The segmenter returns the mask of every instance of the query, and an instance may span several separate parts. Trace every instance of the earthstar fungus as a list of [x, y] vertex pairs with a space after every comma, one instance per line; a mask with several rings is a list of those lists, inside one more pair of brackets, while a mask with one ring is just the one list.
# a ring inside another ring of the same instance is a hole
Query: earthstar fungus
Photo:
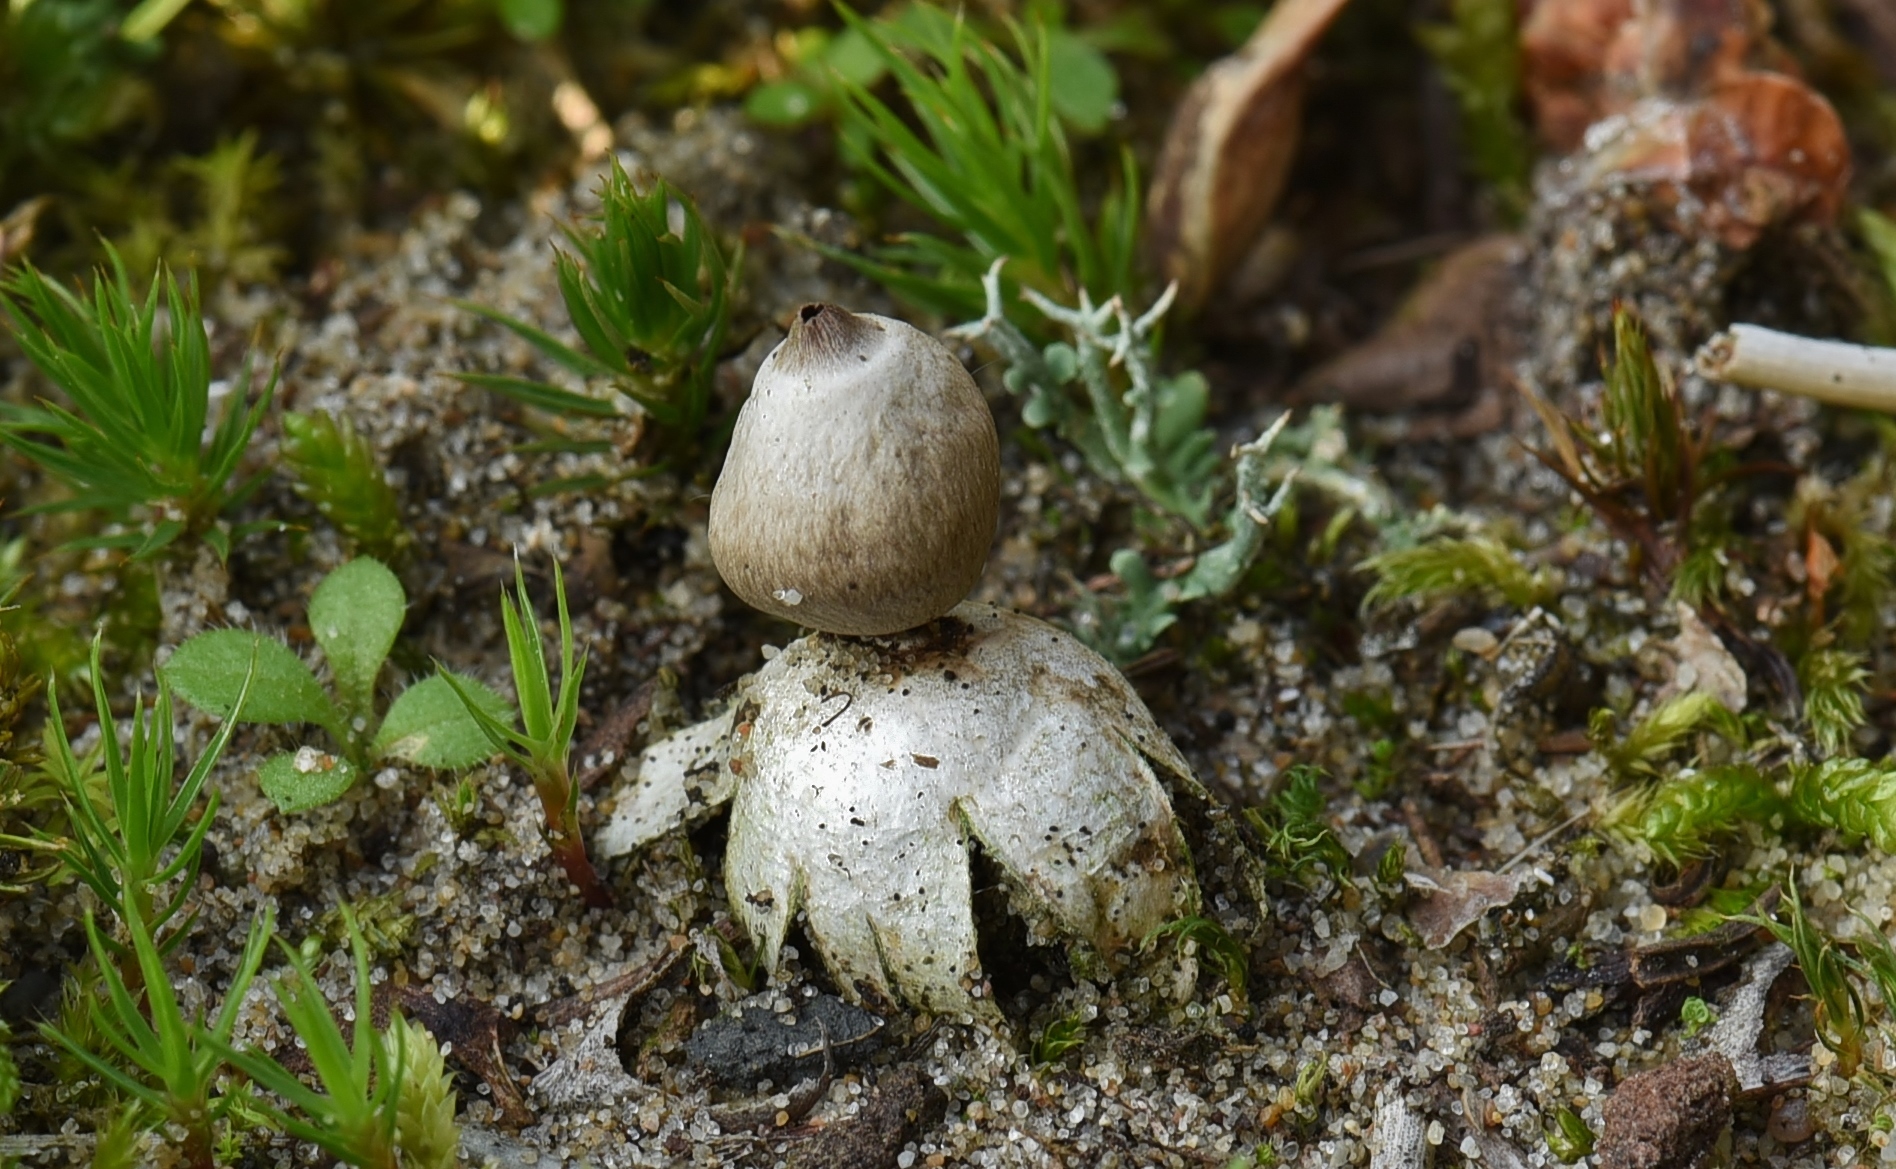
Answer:
[[1166, 786], [1204, 798], [1185, 761], [1117, 670], [1070, 635], [1032, 617], [961, 599], [978, 579], [998, 516], [998, 464], [992, 419], [977, 388], [946, 347], [900, 322], [815, 304], [802, 309], [788, 339], [766, 360], [734, 433], [732, 453], [713, 495], [710, 538], [717, 566], [740, 597], [768, 612], [817, 626], [739, 682], [725, 711], [647, 749], [597, 842], [602, 856], [620, 855], [730, 805], [725, 877], [732, 908], [774, 973], [789, 929], [798, 922], [846, 995], [885, 997], [935, 1012], [992, 1013], [977, 948], [970, 852], [977, 845], [999, 866], [1013, 907], [1036, 943], [1064, 942], [1111, 968], [1165, 922], [1197, 911], [1199, 892]]

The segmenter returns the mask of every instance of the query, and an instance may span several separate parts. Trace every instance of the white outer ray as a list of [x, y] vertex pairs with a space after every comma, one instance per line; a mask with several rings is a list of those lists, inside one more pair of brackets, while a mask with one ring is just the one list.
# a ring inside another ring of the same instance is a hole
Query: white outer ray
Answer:
[[788, 927], [802, 909], [807, 933], [840, 985], [853, 994], [867, 988], [937, 1012], [985, 1011], [970, 897], [970, 837], [997, 861], [1037, 942], [1076, 937], [1108, 957], [1136, 946], [1153, 928], [1196, 908], [1197, 889], [1157, 766], [1194, 788], [1186, 763], [1115, 668], [1067, 634], [1022, 614], [964, 602], [942, 621], [890, 638], [809, 637], [792, 644], [742, 684], [731, 712], [652, 749], [601, 840], [603, 853], [625, 852], [724, 793], [705, 768], [736, 786], [725, 872], [732, 906], [774, 971]]

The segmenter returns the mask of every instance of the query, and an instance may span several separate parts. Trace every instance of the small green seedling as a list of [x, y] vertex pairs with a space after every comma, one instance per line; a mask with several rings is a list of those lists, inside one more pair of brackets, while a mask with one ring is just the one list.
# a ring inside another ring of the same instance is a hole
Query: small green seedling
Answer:
[[1545, 1135], [1550, 1151], [1555, 1158], [1566, 1164], [1573, 1164], [1592, 1153], [1595, 1145], [1595, 1135], [1582, 1117], [1571, 1108], [1561, 1107], [1555, 1112], [1555, 1126], [1545, 1131]]
[[[288, 814], [302, 811], [337, 800], [377, 761], [396, 761], [447, 771], [472, 766], [493, 754], [487, 738], [468, 712], [461, 695], [492, 718], [506, 716], [506, 702], [478, 681], [445, 673], [426, 678], [405, 689], [379, 717], [376, 711], [377, 682], [404, 618], [407, 599], [398, 578], [377, 560], [362, 558], [346, 563], [326, 577], [312, 596], [308, 613], [311, 632], [328, 659], [332, 688], [327, 692], [310, 666], [283, 642], [259, 633], [232, 629], [209, 631], [183, 643], [159, 673], [192, 706], [237, 722], [283, 725], [313, 724], [326, 730], [336, 745], [335, 754], [309, 746], [269, 757], [258, 771], [262, 789]], [[248, 698], [239, 708], [237, 683], [251, 661], [256, 675]]]
[[1680, 1017], [1684, 1037], [1688, 1039], [1695, 1038], [1717, 1020], [1717, 1011], [1703, 999], [1697, 996], [1689, 996], [1681, 1006]]
[[[291, 972], [273, 981], [278, 1001], [302, 1044], [320, 1088], [312, 1088], [268, 1054], [255, 1048], [240, 1050], [213, 1038], [212, 1043], [232, 1066], [290, 1105], [262, 1104], [274, 1123], [291, 1136], [314, 1144], [342, 1162], [367, 1169], [397, 1169], [401, 1166], [431, 1164], [410, 1158], [399, 1137], [405, 1096], [412, 1100], [410, 1058], [426, 1056], [403, 1038], [391, 1042], [374, 1028], [368, 951], [351, 918], [348, 922], [354, 968], [353, 1024], [346, 1038], [302, 951], [276, 939]], [[440, 1105], [410, 1104], [420, 1117], [418, 1137], [434, 1148], [439, 1139]], [[423, 1094], [437, 1095], [438, 1085]]]
[[116, 954], [88, 913], [86, 929], [105, 995], [88, 997], [89, 1023], [82, 1039], [48, 1024], [41, 1031], [124, 1096], [139, 1103], [141, 1119], [171, 1126], [180, 1133], [179, 1150], [190, 1169], [213, 1169], [218, 1127], [230, 1096], [217, 1092], [227, 1046], [246, 992], [263, 959], [275, 914], [269, 907], [252, 924], [248, 939], [214, 1021], [185, 1017], [154, 937], [133, 903], [125, 906], [123, 920], [142, 981], [129, 986], [116, 967]]
[[310, 503], [364, 554], [387, 563], [397, 563], [408, 551], [413, 539], [402, 521], [398, 497], [384, 474], [372, 445], [346, 420], [321, 411], [307, 414], [291, 412], [282, 417], [282, 458], [293, 477], [295, 491]]
[[545, 840], [570, 881], [580, 889], [588, 906], [610, 907], [613, 898], [588, 859], [578, 822], [578, 788], [568, 768], [586, 655], [576, 652], [560, 565], [554, 561], [554, 583], [558, 616], [559, 680], [556, 685], [549, 671], [540, 631], [525, 584], [524, 573], [516, 559], [515, 590], [510, 596], [503, 587], [502, 612], [522, 726], [518, 729], [486, 705], [467, 680], [444, 671], [439, 675], [450, 685], [492, 745], [528, 774], [543, 806]]
[[1613, 315], [1615, 357], [1606, 370], [1606, 384], [1597, 425], [1568, 417], [1537, 395], [1529, 398], [1552, 438], [1553, 450], [1532, 452], [1570, 485], [1600, 519], [1634, 550], [1638, 567], [1657, 591], [1675, 590], [1682, 566], [1708, 544], [1706, 497], [1711, 486], [1751, 469], [1735, 467], [1716, 475], [1707, 472], [1713, 459], [1713, 437], [1709, 429], [1696, 431], [1689, 423], [1677, 389], [1653, 359], [1643, 325], [1631, 311], [1620, 307]]
[[[77, 757], [66, 733], [56, 696], [49, 687], [47, 771], [58, 781], [70, 824], [70, 841], [61, 843], [42, 835], [29, 839], [0, 839], [8, 847], [44, 848], [56, 844], [59, 861], [123, 922], [135, 918], [151, 930], [161, 953], [176, 945], [187, 923], [165, 930], [184, 905], [198, 870], [203, 840], [218, 802], [214, 791], [192, 821], [197, 801], [236, 724], [226, 720], [181, 783], [175, 781], [171, 695], [161, 679], [157, 698], [147, 718], [141, 698], [134, 704], [131, 737], [123, 753], [115, 719], [106, 695], [101, 666], [102, 633], [92, 640], [90, 675], [102, 742], [96, 760]], [[251, 662], [233, 663], [233, 704], [243, 702], [251, 684]], [[175, 880], [178, 888], [167, 897], [165, 887]], [[138, 967], [132, 964], [129, 977], [137, 978]], [[103, 787], [103, 802], [94, 792]]]
[[90, 297], [73, 293], [24, 263], [0, 285], [0, 308], [26, 355], [71, 403], [0, 404], [0, 440], [42, 468], [71, 495], [37, 510], [98, 512], [125, 530], [81, 541], [84, 546], [122, 548], [139, 558], [153, 555], [186, 534], [202, 537], [223, 557], [234, 537], [279, 526], [273, 520], [229, 529], [215, 524], [219, 516], [255, 488], [256, 478], [233, 487], [233, 478], [275, 387], [276, 373], [252, 401], [253, 377], [247, 365], [221, 417], [210, 427], [211, 358], [194, 280], [181, 287], [166, 268], [159, 268], [149, 293], [139, 301], [118, 254], [109, 250], [112, 271], [96, 273]]
[[[596, 221], [563, 229], [572, 251], [557, 254], [558, 283], [568, 314], [585, 347], [578, 351], [524, 321], [472, 302], [456, 301], [458, 306], [507, 327], [557, 366], [582, 379], [602, 382], [637, 405], [669, 438], [671, 447], [694, 445], [700, 438], [713, 405], [712, 379], [727, 329], [739, 263], [727, 259], [691, 200], [659, 179], [641, 194], [615, 158], [600, 188], [601, 209]], [[463, 372], [461, 380], [558, 415], [612, 419], [624, 413], [613, 399], [509, 375]]]

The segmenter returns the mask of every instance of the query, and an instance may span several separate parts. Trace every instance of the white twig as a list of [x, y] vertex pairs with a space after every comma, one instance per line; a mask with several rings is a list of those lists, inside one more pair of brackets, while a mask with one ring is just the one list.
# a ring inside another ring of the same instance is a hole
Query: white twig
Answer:
[[1787, 392], [1842, 406], [1871, 409], [1896, 414], [1896, 349], [1864, 346], [1843, 342], [1813, 339], [1746, 324], [1736, 324], [1701, 347], [1694, 360], [1700, 373], [1710, 378], [1744, 386]]

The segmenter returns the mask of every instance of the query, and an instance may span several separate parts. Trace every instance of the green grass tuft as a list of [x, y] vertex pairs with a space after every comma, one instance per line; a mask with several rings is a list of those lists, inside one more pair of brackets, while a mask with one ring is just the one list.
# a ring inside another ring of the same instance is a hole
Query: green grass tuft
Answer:
[[[58, 853], [64, 865], [124, 922], [135, 919], [152, 932], [162, 952], [180, 940], [186, 922], [165, 933], [165, 927], [181, 910], [195, 883], [203, 841], [219, 800], [214, 790], [193, 823], [192, 816], [209, 776], [235, 728], [236, 720], [226, 718], [181, 783], [176, 780], [173, 750], [174, 727], [169, 691], [161, 679], [157, 699], [147, 718], [141, 700], [134, 703], [130, 738], [123, 749], [106, 691], [100, 659], [103, 637], [95, 637], [91, 649], [90, 676], [101, 741], [97, 768], [73, 754], [56, 698], [49, 691], [48, 766], [60, 780], [71, 828], [71, 844]], [[239, 674], [234, 689], [240, 708], [252, 682], [249, 674]], [[167, 897], [163, 890], [175, 881], [177, 890]], [[103, 799], [94, 793], [95, 786], [103, 788]]]
[[278, 1002], [305, 1050], [318, 1087], [311, 1087], [268, 1054], [256, 1049], [236, 1050], [227, 1041], [211, 1043], [233, 1067], [288, 1104], [288, 1108], [267, 1101], [262, 1105], [278, 1128], [297, 1139], [310, 1142], [344, 1163], [360, 1166], [401, 1165], [397, 1128], [407, 1075], [405, 1044], [387, 1044], [374, 1028], [367, 947], [349, 919], [354, 975], [353, 1018], [350, 1036], [345, 1036], [305, 955], [277, 938], [291, 972], [273, 980]]
[[[1598, 424], [1590, 424], [1563, 414], [1538, 396], [1530, 398], [1554, 442], [1552, 450], [1534, 452], [1545, 464], [1562, 476], [1611, 530], [1633, 548], [1640, 570], [1660, 591], [1672, 590], [1678, 570], [1710, 539], [1703, 513], [1708, 480], [1703, 470], [1711, 451], [1711, 435], [1693, 433], [1676, 390], [1653, 359], [1644, 327], [1630, 310], [1619, 308], [1614, 313], [1615, 356], [1608, 364]], [[1706, 570], [1695, 568], [1694, 588], [1704, 586]]]
[[[457, 305], [510, 329], [555, 364], [579, 378], [603, 381], [637, 405], [667, 435], [667, 451], [690, 450], [701, 440], [713, 403], [713, 376], [722, 350], [742, 261], [729, 260], [690, 199], [659, 179], [641, 193], [615, 157], [600, 186], [600, 211], [594, 219], [563, 229], [570, 249], [556, 254], [558, 284], [570, 319], [585, 348], [578, 351], [525, 322], [473, 302], [457, 301]], [[550, 412], [575, 417], [613, 418], [622, 412], [612, 400], [508, 375], [463, 373], [460, 379]]]
[[69, 403], [0, 404], [0, 439], [69, 490], [68, 498], [40, 506], [40, 510], [93, 510], [128, 529], [121, 535], [92, 538], [88, 545], [125, 547], [138, 556], [151, 555], [187, 533], [211, 537], [222, 554], [229, 540], [206, 528], [246, 490], [231, 482], [275, 387], [275, 373], [253, 402], [251, 372], [247, 366], [209, 438], [211, 362], [194, 280], [182, 286], [162, 267], [141, 301], [115, 252], [110, 271], [96, 273], [90, 296], [68, 291], [26, 263], [0, 285], [0, 309], [29, 359]]
[[899, 110], [848, 78], [838, 79], [843, 96], [840, 137], [846, 158], [903, 201], [946, 230], [947, 236], [910, 232], [866, 258], [827, 249], [825, 253], [873, 277], [910, 302], [955, 320], [979, 317], [987, 307], [981, 280], [997, 260], [1006, 259], [1006, 301], [1012, 317], [1022, 287], [1064, 304], [1099, 303], [1134, 292], [1134, 263], [1139, 219], [1138, 178], [1130, 152], [1122, 153], [1119, 179], [1104, 192], [1091, 216], [1054, 100], [1053, 34], [1041, 23], [1012, 26], [1017, 57], [980, 37], [960, 18], [918, 6], [901, 25], [868, 22], [846, 7], [840, 9], [850, 29], [867, 40], [902, 95]]
[[228, 1043], [247, 990], [260, 965], [274, 924], [274, 911], [267, 908], [254, 922], [215, 1019], [187, 1018], [165, 968], [159, 946], [133, 903], [126, 903], [122, 915], [139, 978], [128, 982], [117, 967], [122, 958], [103, 937], [89, 913], [85, 926], [103, 994], [86, 997], [90, 1024], [74, 1035], [49, 1025], [42, 1032], [123, 1096], [142, 1105], [144, 1115], [183, 1134], [178, 1146], [186, 1164], [196, 1169], [212, 1169], [217, 1128], [229, 1096], [217, 1088], [224, 1069], [222, 1050]]

